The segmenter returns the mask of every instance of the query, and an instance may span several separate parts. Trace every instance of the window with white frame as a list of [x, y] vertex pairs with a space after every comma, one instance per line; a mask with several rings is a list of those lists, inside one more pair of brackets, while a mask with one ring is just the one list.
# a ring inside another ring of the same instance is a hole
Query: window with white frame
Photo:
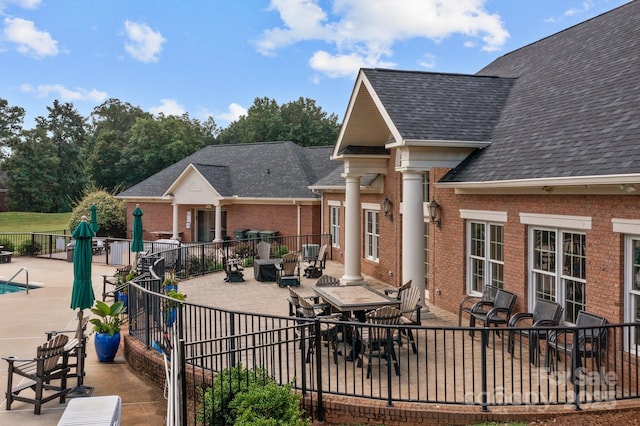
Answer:
[[502, 289], [504, 285], [504, 225], [495, 223], [475, 221], [467, 221], [467, 290], [469, 294], [480, 294], [486, 285], [491, 285]]
[[531, 227], [530, 232], [530, 271], [532, 295], [534, 299], [543, 299], [555, 301], [561, 304], [565, 308], [564, 316], [565, 322], [574, 323], [579, 311], [586, 309], [586, 234], [579, 232], [554, 228], [539, 228]]
[[[626, 291], [625, 300], [625, 322], [631, 322], [640, 323], [640, 236], [635, 236], [627, 235], [625, 238], [625, 287]], [[640, 350], [637, 346], [640, 345], [640, 327], [634, 327], [627, 342], [629, 349], [637, 354]]]
[[330, 233], [333, 247], [340, 247], [340, 206], [330, 206]]
[[370, 210], [365, 210], [365, 258], [370, 260], [379, 261], [379, 217], [380, 215], [378, 211]]

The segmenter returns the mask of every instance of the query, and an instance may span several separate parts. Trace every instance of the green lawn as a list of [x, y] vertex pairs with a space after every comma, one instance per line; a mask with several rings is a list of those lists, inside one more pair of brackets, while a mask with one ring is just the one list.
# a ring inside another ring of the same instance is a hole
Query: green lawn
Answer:
[[71, 213], [41, 213], [19, 212], [2, 212], [0, 215], [0, 232], [50, 232], [68, 230]]

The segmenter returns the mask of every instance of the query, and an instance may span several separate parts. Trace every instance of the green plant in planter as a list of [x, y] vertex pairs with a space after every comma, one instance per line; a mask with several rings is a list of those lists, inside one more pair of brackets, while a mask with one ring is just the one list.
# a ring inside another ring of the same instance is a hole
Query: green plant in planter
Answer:
[[124, 304], [122, 301], [116, 302], [112, 305], [108, 305], [101, 301], [96, 301], [95, 305], [91, 310], [91, 312], [99, 317], [90, 319], [90, 321], [93, 325], [94, 332], [107, 334], [112, 336], [120, 331], [120, 327], [123, 323], [120, 316], [124, 309]]
[[165, 323], [168, 327], [172, 327], [177, 317], [177, 309], [180, 305], [180, 303], [186, 299], [186, 295], [181, 292], [177, 290], [171, 290], [166, 293], [166, 296], [169, 298], [163, 300], [163, 315]]
[[173, 287], [177, 288], [178, 282], [178, 280], [175, 275], [175, 270], [171, 270], [167, 272], [169, 273], [165, 279], [162, 284], [163, 288], [172, 287]]
[[135, 270], [131, 270], [126, 276], [125, 278], [125, 282], [129, 282], [133, 280], [136, 276], [136, 272]]

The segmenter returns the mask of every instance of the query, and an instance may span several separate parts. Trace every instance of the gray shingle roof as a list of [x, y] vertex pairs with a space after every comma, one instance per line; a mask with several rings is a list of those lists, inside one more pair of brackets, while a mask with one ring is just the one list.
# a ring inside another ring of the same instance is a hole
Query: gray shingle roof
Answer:
[[640, 173], [640, 1], [633, 1], [609, 12], [503, 56], [481, 70], [478, 74], [518, 78], [493, 134], [491, 146], [474, 154], [443, 178], [444, 182], [482, 181]]
[[488, 141], [513, 83], [512, 78], [481, 77], [468, 75], [374, 69], [362, 69], [396, 127], [404, 139], [429, 140]]
[[291, 142], [270, 142], [263, 143], [228, 145], [214, 145], [208, 146], [170, 166], [140, 183], [118, 194], [119, 197], [161, 197], [170, 186], [189, 164], [193, 165], [211, 184], [221, 195], [257, 198], [318, 198], [307, 187], [332, 171], [336, 167], [329, 158], [333, 147], [301, 147]]

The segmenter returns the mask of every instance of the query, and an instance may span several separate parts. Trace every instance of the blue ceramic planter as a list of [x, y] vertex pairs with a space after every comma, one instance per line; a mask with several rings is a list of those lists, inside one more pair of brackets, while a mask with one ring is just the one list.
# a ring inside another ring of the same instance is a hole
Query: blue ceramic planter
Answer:
[[177, 314], [177, 310], [176, 308], [172, 308], [167, 312], [165, 312], [165, 325], [168, 327], [172, 327], [176, 320]]
[[96, 333], [94, 339], [96, 353], [100, 362], [112, 362], [114, 359], [118, 349], [120, 342], [121, 337], [119, 332], [110, 337], [107, 333]]
[[128, 308], [128, 293], [120, 292], [118, 292], [118, 301], [122, 301], [124, 304], [124, 311], [122, 312], [127, 312]]

